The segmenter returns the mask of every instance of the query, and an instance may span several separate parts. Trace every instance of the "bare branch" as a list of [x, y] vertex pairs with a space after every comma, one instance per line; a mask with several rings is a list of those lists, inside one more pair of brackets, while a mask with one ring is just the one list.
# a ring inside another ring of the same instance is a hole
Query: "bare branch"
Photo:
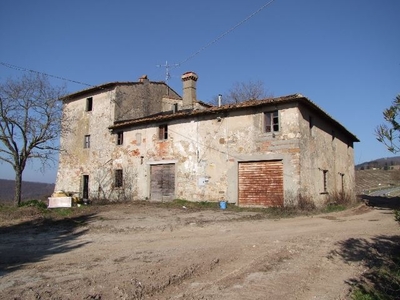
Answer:
[[[268, 98], [273, 96], [268, 93], [264, 87], [264, 83], [261, 81], [254, 81], [250, 80], [246, 82], [235, 82], [232, 87], [228, 92], [222, 99], [222, 104], [235, 104], [240, 103], [251, 100], [258, 100]], [[211, 104], [216, 105], [218, 102], [218, 96], [216, 96], [211, 100]]]
[[0, 84], [0, 160], [11, 164], [16, 172], [16, 183], [15, 204], [19, 204], [21, 200], [21, 193], [20, 193], [22, 173], [24, 171], [27, 161], [33, 159], [38, 159], [44, 164], [52, 160], [54, 151], [58, 150], [57, 141], [60, 135], [62, 111], [60, 103], [60, 99], [64, 96], [64, 87], [52, 87], [45, 75], [31, 74], [17, 79], [18, 80], [9, 79]]

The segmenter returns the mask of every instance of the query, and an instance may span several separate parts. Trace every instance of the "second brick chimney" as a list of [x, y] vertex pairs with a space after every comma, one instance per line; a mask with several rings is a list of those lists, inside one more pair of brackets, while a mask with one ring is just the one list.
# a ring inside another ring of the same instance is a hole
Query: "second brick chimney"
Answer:
[[196, 101], [196, 84], [198, 77], [196, 73], [192, 72], [187, 72], [183, 74], [181, 78], [183, 82], [183, 99], [182, 108], [185, 109], [193, 109], [195, 105]]

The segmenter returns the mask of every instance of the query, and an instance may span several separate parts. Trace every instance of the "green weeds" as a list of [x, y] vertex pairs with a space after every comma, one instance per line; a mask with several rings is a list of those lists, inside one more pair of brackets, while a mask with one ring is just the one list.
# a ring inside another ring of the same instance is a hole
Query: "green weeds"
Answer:
[[47, 204], [42, 201], [38, 200], [27, 200], [29, 201], [25, 201], [21, 202], [20, 207], [35, 207], [39, 209], [47, 209]]
[[[356, 288], [352, 292], [351, 296], [353, 300], [395, 300], [400, 299], [400, 236], [385, 237], [377, 238], [375, 244], [368, 245], [364, 259], [367, 263], [368, 269], [357, 282]], [[400, 210], [394, 210], [394, 217], [397, 222], [400, 222]], [[378, 253], [372, 253], [371, 249]]]

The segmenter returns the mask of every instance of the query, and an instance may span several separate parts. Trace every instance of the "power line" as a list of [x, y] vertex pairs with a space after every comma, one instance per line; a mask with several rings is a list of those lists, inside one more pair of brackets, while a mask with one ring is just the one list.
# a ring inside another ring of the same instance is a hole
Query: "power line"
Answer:
[[74, 80], [69, 79], [64, 77], [53, 75], [46, 73], [34, 70], [21, 67], [10, 64], [4, 62], [0, 62], [0, 65], [2, 65], [8, 68], [20, 71], [29, 72], [46, 76], [54, 78], [65, 81], [71, 82], [77, 84], [83, 85], [91, 87], [95, 87], [95, 85], [90, 84]]
[[230, 33], [243, 24], [249, 20], [268, 6], [272, 4], [275, 0], [271, 0], [262, 6], [257, 10], [228, 30], [223, 33], [219, 36], [204, 46], [197, 51], [192, 54], [184, 60], [176, 65], [180, 66], [185, 63], [199, 54], [211, 46]]
[[[170, 69], [180, 66], [193, 58], [214, 44], [227, 35], [246, 22], [259, 13], [268, 6], [272, 4], [276, 0], [271, 0], [262, 6], [257, 10], [235, 25], [207, 44], [179, 63], [172, 65], [168, 65], [168, 62], [164, 65], [158, 65], [158, 67], [166, 67], [166, 81], [167, 83], [171, 76], [170, 73]], [[42, 72], [14, 65], [0, 61], [0, 65], [11, 69], [43, 75], [53, 78], [69, 82], [86, 86], [91, 87], [95, 87], [96, 85], [89, 84], [84, 82], [74, 80], [63, 77]]]

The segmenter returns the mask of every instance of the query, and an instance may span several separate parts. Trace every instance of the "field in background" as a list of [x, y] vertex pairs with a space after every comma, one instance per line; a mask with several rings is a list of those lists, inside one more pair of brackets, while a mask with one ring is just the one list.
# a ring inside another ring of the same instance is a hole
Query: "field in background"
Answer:
[[357, 194], [367, 194], [371, 191], [386, 188], [392, 186], [400, 186], [400, 170], [356, 170], [356, 190]]
[[[23, 182], [22, 189], [22, 200], [29, 200], [33, 199], [42, 200], [47, 199], [54, 191], [54, 184], [47, 183], [27, 182]], [[7, 203], [12, 202], [14, 195], [14, 180], [8, 180], [0, 179], [0, 203]]]

